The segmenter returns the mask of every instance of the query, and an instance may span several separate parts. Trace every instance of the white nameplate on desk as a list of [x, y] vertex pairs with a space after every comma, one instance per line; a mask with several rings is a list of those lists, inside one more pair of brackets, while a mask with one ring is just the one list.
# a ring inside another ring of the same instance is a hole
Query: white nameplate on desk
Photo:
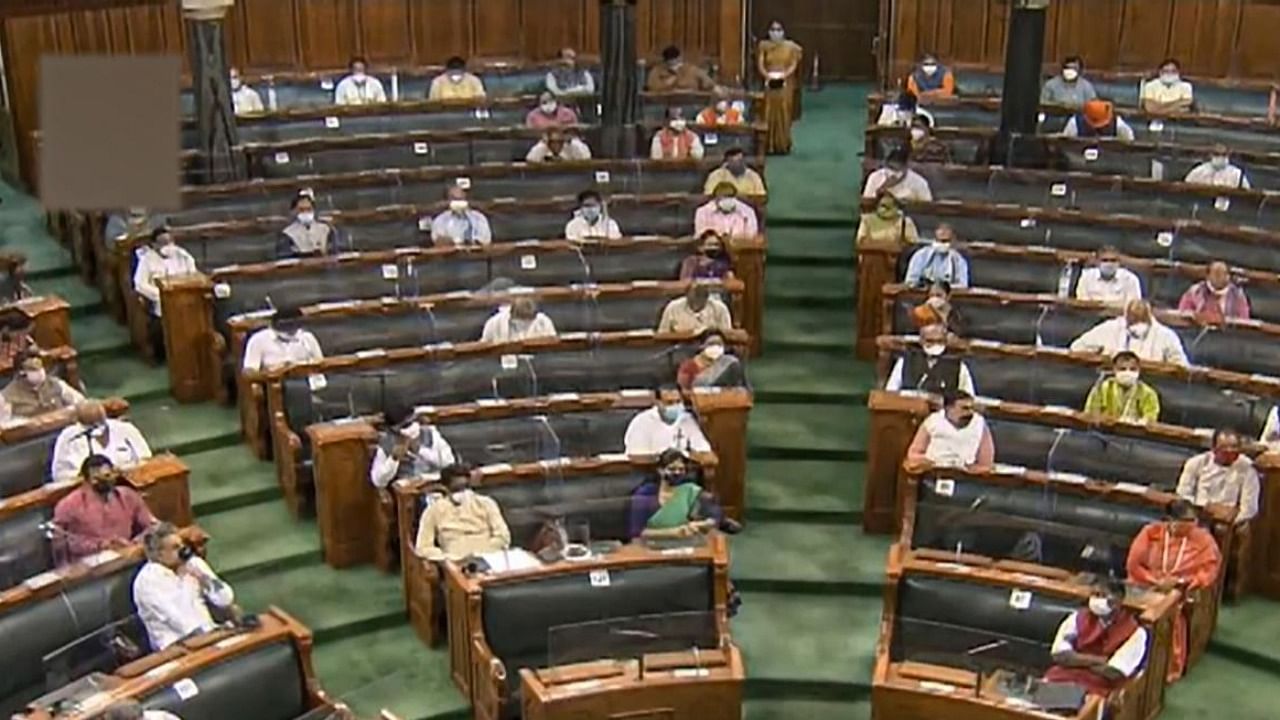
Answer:
[[933, 681], [922, 680], [918, 682], [919, 688], [928, 692], [949, 694], [956, 692], [957, 688], [956, 686], [944, 683]]
[[1080, 474], [1065, 472], [1052, 472], [1047, 475], [1052, 481], [1078, 485], [1083, 485], [1087, 483], [1089, 478]]
[[548, 396], [548, 402], [569, 402], [578, 401], [580, 397], [579, 393], [568, 392], [566, 393], [556, 393]]
[[24, 581], [23, 585], [30, 590], [34, 591], [59, 581], [62, 576], [56, 571], [47, 571], [31, 577]]
[[706, 668], [678, 668], [671, 671], [674, 678], [698, 678], [710, 676], [710, 670]]
[[115, 560], [121, 557], [119, 553], [113, 550], [104, 550], [85, 557], [81, 561], [90, 567], [97, 567], [108, 562]]
[[629, 462], [630, 457], [624, 453], [604, 453], [596, 456], [600, 461], [608, 463], [620, 463]]
[[1019, 476], [1025, 475], [1027, 468], [1022, 466], [1003, 464], [995, 464], [993, 467], [993, 472], [997, 474]]
[[1135, 483], [1121, 482], [1113, 486], [1116, 491], [1142, 495], [1147, 493], [1149, 489], [1147, 486]]
[[172, 660], [164, 663], [146, 672], [143, 676], [153, 680], [163, 677], [177, 668], [181, 664], [176, 660]]
[[480, 398], [475, 401], [476, 405], [483, 407], [488, 407], [503, 406], [507, 404], [506, 400], [495, 398]]
[[250, 639], [250, 636], [242, 634], [226, 638], [214, 644], [214, 647], [218, 649], [223, 650], [236, 646]]

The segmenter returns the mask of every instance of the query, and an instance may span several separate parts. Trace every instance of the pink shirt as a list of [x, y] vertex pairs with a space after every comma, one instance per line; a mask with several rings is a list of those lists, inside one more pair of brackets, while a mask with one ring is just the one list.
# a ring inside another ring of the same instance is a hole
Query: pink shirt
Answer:
[[728, 237], [755, 237], [758, 233], [758, 223], [755, 211], [751, 206], [735, 198], [736, 205], [732, 213], [719, 212], [715, 199], [696, 209], [694, 236], [701, 236], [706, 230], [715, 230], [718, 234]]
[[546, 115], [540, 108], [535, 108], [526, 115], [526, 125], [531, 128], [538, 129], [545, 129], [557, 126], [572, 125], [579, 123], [576, 111], [562, 105], [557, 108], [556, 113], [551, 116]]
[[96, 491], [82, 484], [56, 504], [54, 512], [54, 522], [61, 530], [54, 542], [55, 549], [65, 548], [65, 552], [57, 555], [61, 562], [70, 562], [108, 548], [111, 540], [131, 540], [156, 522], [141, 496], [131, 488], [118, 485], [105, 501]]

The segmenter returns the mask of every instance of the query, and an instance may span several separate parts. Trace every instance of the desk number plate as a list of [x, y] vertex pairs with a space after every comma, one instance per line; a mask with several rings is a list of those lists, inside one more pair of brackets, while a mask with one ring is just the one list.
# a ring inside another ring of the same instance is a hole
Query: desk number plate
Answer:
[[174, 683], [172, 687], [175, 692], [183, 702], [199, 694], [199, 689], [195, 681], [190, 678], [184, 678]]
[[1099, 152], [1098, 148], [1085, 148], [1083, 155], [1085, 160], [1091, 162], [1097, 160], [1099, 156]]
[[384, 264], [381, 268], [381, 273], [384, 280], [396, 280], [399, 276], [399, 270], [397, 265], [393, 264]]
[[952, 479], [938, 479], [935, 484], [935, 491], [937, 494], [945, 497], [949, 497], [953, 496], [955, 488], [955, 481]]
[[518, 364], [518, 359], [516, 355], [512, 354], [503, 354], [500, 359], [501, 367], [505, 370], [513, 370], [517, 368]]
[[468, 177], [458, 177], [455, 181], [457, 186], [463, 189], [470, 189], [472, 185], [471, 179]]
[[1009, 602], [1010, 607], [1019, 610], [1026, 610], [1030, 607], [1032, 599], [1032, 592], [1025, 590], [1014, 590], [1010, 593]]
[[605, 588], [611, 586], [611, 578], [608, 570], [595, 570], [590, 572], [589, 578], [592, 587], [599, 588]]
[[535, 255], [531, 254], [521, 255], [520, 264], [522, 270], [533, 270], [537, 268], [537, 259]]
[[334, 116], [329, 116], [325, 118], [325, 124], [326, 128], [333, 129], [338, 129], [340, 126], [340, 121], [338, 117]]
[[1214, 208], [1220, 212], [1227, 212], [1230, 208], [1231, 203], [1229, 197], [1223, 196], [1218, 196], [1214, 202]]
[[611, 174], [607, 171], [597, 171], [595, 174], [595, 179], [596, 183], [601, 184], [606, 184], [610, 183], [611, 179]]
[[424, 142], [415, 142], [413, 146], [413, 150], [416, 155], [425, 155], [429, 153], [429, 147], [428, 143]]
[[1056, 183], [1051, 185], [1050, 192], [1052, 196], [1059, 197], [1065, 196], [1067, 192], [1067, 185], [1064, 183]]
[[277, 152], [274, 157], [275, 163], [278, 165], [288, 164], [290, 161], [290, 155], [286, 152]]

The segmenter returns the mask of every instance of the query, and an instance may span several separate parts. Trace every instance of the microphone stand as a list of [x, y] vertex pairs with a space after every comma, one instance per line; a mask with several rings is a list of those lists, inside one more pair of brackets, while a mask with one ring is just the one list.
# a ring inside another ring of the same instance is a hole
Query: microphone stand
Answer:
[[976, 675], [974, 690], [974, 698], [980, 698], [984, 675], [983, 668], [983, 664], [978, 658], [983, 655], [994, 650], [1008, 646], [1008, 641], [1001, 639], [975, 647], [965, 651], [965, 655], [972, 664]]

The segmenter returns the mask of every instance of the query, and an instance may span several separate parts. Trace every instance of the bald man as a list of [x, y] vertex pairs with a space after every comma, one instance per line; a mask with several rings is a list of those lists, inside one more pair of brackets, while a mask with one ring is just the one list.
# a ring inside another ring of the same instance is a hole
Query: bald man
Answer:
[[1104, 321], [1084, 333], [1073, 341], [1070, 346], [1071, 351], [1100, 353], [1109, 357], [1123, 351], [1133, 352], [1141, 361], [1166, 363], [1187, 366], [1189, 362], [1180, 339], [1173, 330], [1154, 319], [1150, 304], [1139, 299], [1128, 302], [1123, 316]]
[[76, 405], [76, 422], [63, 429], [55, 441], [50, 470], [52, 478], [55, 482], [67, 481], [76, 479], [85, 460], [91, 455], [105, 456], [117, 468], [129, 468], [151, 457], [152, 451], [139, 430], [130, 421], [109, 419], [101, 402], [89, 400]]

